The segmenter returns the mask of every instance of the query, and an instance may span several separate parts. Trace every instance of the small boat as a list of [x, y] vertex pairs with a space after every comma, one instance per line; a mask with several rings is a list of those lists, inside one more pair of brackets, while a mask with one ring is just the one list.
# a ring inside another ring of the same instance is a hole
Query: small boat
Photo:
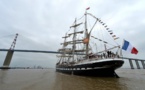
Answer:
[[70, 26], [70, 28], [67, 32], [64, 37], [62, 37], [64, 40], [64, 42], [60, 44], [63, 46], [58, 50], [60, 53], [60, 54], [56, 56], [60, 59], [58, 61], [56, 64], [56, 71], [59, 72], [69, 74], [85, 76], [112, 76], [110, 77], [114, 76], [118, 77], [118, 76], [115, 72], [115, 70], [121, 67], [124, 63], [124, 61], [120, 58], [119, 58], [122, 54], [121, 55], [121, 50], [120, 45], [115, 41], [120, 37], [118, 37], [115, 35], [114, 35], [113, 31], [109, 29], [107, 25], [99, 18], [98, 18], [92, 14], [87, 12], [87, 10], [86, 10], [84, 15], [80, 18], [79, 19], [75, 19], [74, 23]]

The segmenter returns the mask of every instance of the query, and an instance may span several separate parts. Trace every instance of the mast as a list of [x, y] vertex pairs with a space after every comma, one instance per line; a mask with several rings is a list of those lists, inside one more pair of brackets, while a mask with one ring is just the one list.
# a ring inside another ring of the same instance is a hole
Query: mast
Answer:
[[[77, 40], [76, 38], [77, 34], [82, 34], [84, 32], [82, 31], [76, 31], [76, 27], [77, 27], [83, 23], [78, 23], [77, 25], [77, 19], [75, 19], [74, 25], [70, 27], [72, 28], [73, 27], [74, 28], [74, 32], [67, 35], [69, 36], [73, 35], [72, 41], [69, 41], [65, 43], [72, 44], [72, 51], [71, 49], [72, 53], [72, 57], [73, 55], [72, 59], [74, 61], [75, 57], [74, 59], [75, 53], [75, 52], [79, 51], [78, 52], [80, 51], [78, 50], [76, 50], [76, 44], [84, 43], [81, 41], [83, 40]], [[82, 51], [84, 50], [79, 50], [81, 51]]]
[[[86, 12], [88, 11], [87, 10], [91, 9], [89, 8], [91, 7], [88, 7], [85, 12], [85, 38], [87, 42], [85, 43], [86, 45], [85, 44], [86, 52], [86, 58], [89, 59], [89, 55], [88, 57], [89, 53], [89, 42], [91, 33], [93, 29], [97, 22], [98, 18], [97, 18], [91, 14]], [[88, 14], [95, 18], [96, 20], [96, 21], [93, 26], [88, 33], [87, 22], [87, 14]]]
[[56, 57], [60, 57], [60, 60], [58, 61], [59, 65], [61, 62], [64, 62], [64, 57], [66, 53], [65, 50], [66, 45], [65, 44], [67, 36], [67, 32], [66, 35], [63, 37], [61, 38], [64, 38], [64, 42], [62, 47], [63, 48], [58, 50], [59, 52], [63, 52], [62, 55]]
[[[64, 57], [66, 53], [65, 49], [66, 45], [67, 44], [63, 44], [63, 48], [64, 50], [62, 55], [60, 59], [60, 61], [64, 62], [64, 58], [63, 55]], [[66, 42], [67, 36], [67, 32], [64, 38], [63, 36], [64, 40], [64, 43]]]
[[[89, 37], [87, 26], [87, 9], [85, 12], [85, 39], [88, 39], [89, 40]], [[89, 47], [89, 42], [88, 40], [88, 44], [87, 42], [85, 46], [86, 48], [86, 58], [88, 59], [89, 58], [88, 55], [89, 50], [88, 52], [89, 48], [88, 45]]]
[[76, 22], [76, 18], [75, 20], [74, 30], [73, 37], [73, 44], [72, 48], [73, 58], [73, 62], [74, 60], [74, 55], [76, 47], [76, 26], [77, 28]]

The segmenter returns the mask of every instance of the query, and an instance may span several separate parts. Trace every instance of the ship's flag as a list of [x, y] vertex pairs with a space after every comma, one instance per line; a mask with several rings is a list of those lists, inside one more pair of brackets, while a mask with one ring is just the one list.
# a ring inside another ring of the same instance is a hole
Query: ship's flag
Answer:
[[85, 44], [89, 43], [89, 38], [85, 38], [83, 41], [84, 45]]
[[128, 42], [129, 41], [124, 40], [124, 43], [122, 47], [123, 50], [131, 52], [133, 54], [137, 54], [138, 52], [139, 51]]
[[106, 26], [108, 25], [104, 26], [104, 27], [108, 27]]
[[87, 7], [86, 10], [89, 10], [90, 8], [91, 7]]

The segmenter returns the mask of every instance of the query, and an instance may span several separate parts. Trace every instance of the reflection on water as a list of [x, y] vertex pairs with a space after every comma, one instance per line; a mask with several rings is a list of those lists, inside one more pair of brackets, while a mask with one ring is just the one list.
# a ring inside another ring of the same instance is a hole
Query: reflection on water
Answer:
[[20, 70], [16, 69], [14, 70], [0, 70], [0, 90], [144, 90], [145, 86], [144, 87], [145, 81], [145, 70], [137, 70], [123, 69], [117, 70], [117, 72], [121, 78], [101, 77], [85, 77], [72, 75], [68, 75], [60, 73], [55, 72], [55, 70], [53, 69], [22, 69]]
[[3, 70], [1, 70], [0, 73], [0, 84], [4, 84], [5, 82], [5, 78], [7, 74], [6, 75], [7, 71], [6, 69], [3, 73]]
[[115, 78], [111, 78], [97, 77], [84, 77], [76, 76], [72, 76], [61, 74], [57, 74], [56, 77], [55, 85], [58, 87], [55, 87], [55, 90], [98, 90], [102, 89], [103, 90], [105, 89], [110, 90], [108, 89], [113, 90], [121, 90], [125, 87], [121, 88], [120, 86], [122, 85], [119, 83], [119, 79]]

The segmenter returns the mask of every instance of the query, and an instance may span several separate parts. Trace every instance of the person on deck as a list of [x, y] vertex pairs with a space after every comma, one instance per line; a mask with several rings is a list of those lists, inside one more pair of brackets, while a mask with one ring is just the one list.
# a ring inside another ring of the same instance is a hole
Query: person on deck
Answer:
[[109, 58], [110, 55], [110, 51], [107, 51], [107, 57]]

